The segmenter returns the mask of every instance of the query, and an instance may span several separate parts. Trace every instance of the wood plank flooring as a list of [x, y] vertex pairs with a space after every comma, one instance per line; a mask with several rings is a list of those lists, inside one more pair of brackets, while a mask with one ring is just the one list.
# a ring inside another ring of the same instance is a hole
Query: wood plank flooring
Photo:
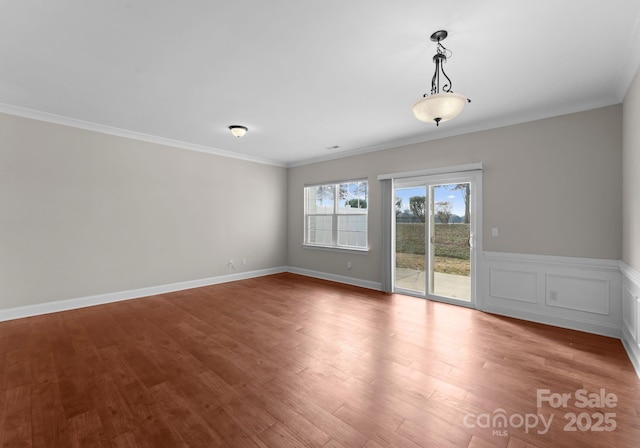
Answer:
[[[309, 447], [340, 448], [420, 447], [509, 448], [588, 447], [640, 447], [640, 383], [619, 340], [515, 320], [400, 295], [390, 295], [290, 274], [282, 274], [88, 308], [0, 323], [0, 447]], [[575, 392], [583, 388], [590, 393], [616, 394], [616, 407], [581, 408]], [[549, 389], [549, 393], [570, 394], [566, 407], [536, 402], [538, 389]], [[546, 433], [541, 418], [551, 422]], [[572, 427], [569, 414], [577, 415]]]

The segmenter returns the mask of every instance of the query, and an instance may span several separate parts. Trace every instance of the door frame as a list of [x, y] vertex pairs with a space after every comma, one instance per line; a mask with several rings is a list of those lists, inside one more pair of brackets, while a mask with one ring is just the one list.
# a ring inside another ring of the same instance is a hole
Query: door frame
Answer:
[[[435, 174], [414, 172], [415, 176], [393, 177], [393, 183], [392, 190], [394, 199], [396, 188], [403, 188], [409, 186], [425, 185], [429, 190], [430, 185], [439, 184], [472, 183], [472, 192], [470, 200], [470, 213], [473, 218], [470, 233], [472, 249], [470, 253], [471, 273], [471, 298], [470, 302], [429, 294], [429, 286], [425, 280], [425, 294], [421, 296], [420, 292], [396, 288], [395, 281], [396, 225], [394, 218], [391, 228], [391, 255], [392, 259], [390, 265], [391, 271], [392, 291], [399, 293], [472, 308], [482, 309], [482, 300], [481, 273], [484, 272], [482, 252], [483, 248], [482, 181], [482, 168], [466, 171], [446, 171], [440, 170]], [[425, 247], [425, 261], [429, 263], [427, 251], [431, 247]], [[428, 267], [425, 275], [429, 274], [430, 269]], [[391, 203], [395, 206], [395, 201]]]

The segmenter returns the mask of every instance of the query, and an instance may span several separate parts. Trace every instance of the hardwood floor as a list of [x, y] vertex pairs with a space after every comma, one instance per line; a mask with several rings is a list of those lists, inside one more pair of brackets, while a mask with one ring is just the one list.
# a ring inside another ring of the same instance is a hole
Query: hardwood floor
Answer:
[[[636, 447], [640, 445], [640, 383], [619, 340], [515, 320], [400, 295], [390, 295], [289, 274], [278, 275], [0, 323], [0, 446], [117, 447], [409, 447], [527, 448], [566, 447]], [[600, 407], [582, 409], [581, 390], [617, 396], [616, 406]], [[556, 401], [537, 403], [538, 390], [570, 395], [565, 406], [551, 407]], [[506, 416], [507, 426], [499, 426], [497, 415]], [[542, 420], [551, 422], [545, 434]], [[572, 426], [568, 413], [577, 414]]]

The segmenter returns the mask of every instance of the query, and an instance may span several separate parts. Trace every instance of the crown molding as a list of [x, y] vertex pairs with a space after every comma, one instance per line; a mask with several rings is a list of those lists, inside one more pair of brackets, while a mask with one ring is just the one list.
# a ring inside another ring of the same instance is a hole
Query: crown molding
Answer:
[[414, 135], [404, 138], [394, 140], [377, 145], [347, 150], [322, 156], [289, 162], [285, 165], [290, 168], [361, 155], [368, 153], [397, 148], [453, 137], [533, 122], [616, 105], [622, 102], [612, 94], [605, 94], [597, 98], [586, 101], [576, 102], [557, 107], [552, 111], [542, 108], [528, 111], [518, 115], [502, 116], [485, 120], [481, 122], [452, 126], [445, 130], [443, 125], [434, 131], [427, 132], [429, 134]]
[[173, 147], [182, 149], [211, 154], [223, 157], [263, 164], [281, 167], [286, 167], [286, 164], [278, 161], [241, 154], [212, 147], [156, 136], [134, 131], [109, 126], [73, 118], [2, 103], [0, 103], [0, 113], [36, 120], [59, 125], [115, 136]]

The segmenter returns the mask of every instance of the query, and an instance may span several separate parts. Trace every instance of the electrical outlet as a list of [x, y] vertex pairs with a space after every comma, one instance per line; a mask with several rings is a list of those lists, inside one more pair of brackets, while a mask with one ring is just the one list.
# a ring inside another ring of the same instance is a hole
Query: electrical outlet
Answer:
[[246, 258], [242, 258], [242, 264], [245, 265], [246, 265], [247, 261], [247, 260]]
[[549, 291], [549, 300], [552, 301], [557, 301], [558, 299], [558, 292], [554, 290], [550, 290], [552, 291]]
[[498, 237], [499, 235], [499, 229], [497, 228], [492, 228], [492, 236], [494, 237]]
[[351, 270], [352, 266], [352, 263], [349, 261], [347, 264], [347, 269], [350, 270]]

